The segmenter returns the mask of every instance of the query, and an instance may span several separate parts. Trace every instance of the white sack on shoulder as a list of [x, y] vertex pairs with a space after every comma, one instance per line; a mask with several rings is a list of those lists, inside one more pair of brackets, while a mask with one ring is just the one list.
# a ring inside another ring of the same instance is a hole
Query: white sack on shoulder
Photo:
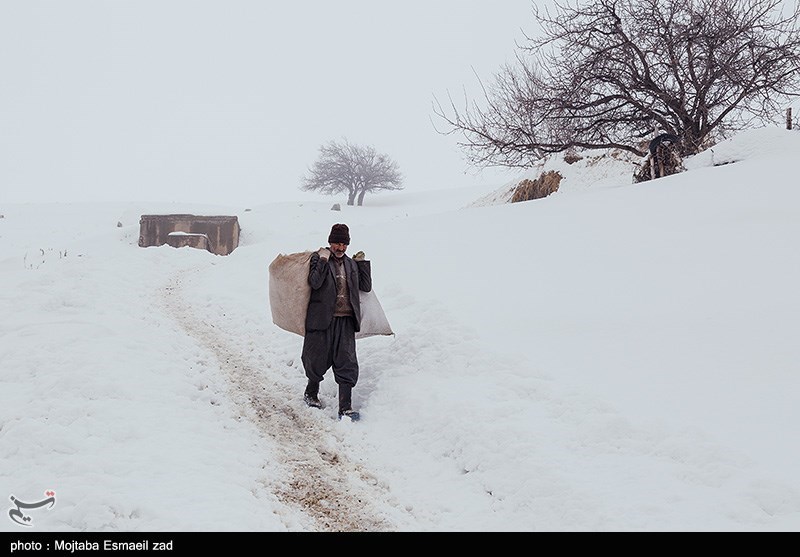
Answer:
[[[305, 335], [305, 320], [311, 289], [308, 283], [309, 263], [312, 251], [287, 254], [279, 254], [269, 266], [269, 298], [273, 323], [282, 329], [303, 336]], [[379, 335], [394, 335], [374, 289], [370, 292], [359, 291], [362, 317], [361, 330], [355, 335], [356, 339]]]
[[269, 266], [269, 299], [273, 323], [284, 330], [304, 336], [306, 312], [309, 302], [311, 289], [308, 283], [309, 263], [312, 252], [308, 251], [285, 255], [280, 253]]
[[362, 317], [360, 331], [355, 334], [356, 339], [379, 335], [394, 335], [387, 318], [373, 288], [370, 292], [359, 291]]

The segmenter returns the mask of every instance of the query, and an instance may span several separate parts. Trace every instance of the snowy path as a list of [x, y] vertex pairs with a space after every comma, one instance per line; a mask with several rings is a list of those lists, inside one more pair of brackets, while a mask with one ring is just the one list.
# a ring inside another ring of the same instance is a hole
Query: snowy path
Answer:
[[280, 485], [264, 486], [273, 490], [283, 503], [299, 509], [313, 519], [318, 531], [386, 531], [394, 528], [376, 513], [370, 502], [386, 498], [386, 491], [369, 471], [341, 451], [326, 445], [324, 439], [331, 434], [316, 410], [297, 407], [297, 392], [284, 384], [268, 381], [251, 357], [241, 351], [222, 329], [197, 317], [183, 294], [182, 282], [179, 274], [163, 290], [163, 306], [186, 333], [213, 353], [230, 386], [229, 393], [242, 416], [254, 423], [264, 438], [274, 441], [280, 460], [269, 465], [284, 468], [286, 481]]
[[[264, 488], [307, 517], [306, 530], [353, 531], [462, 530], [465, 524], [481, 523], [486, 530], [532, 530], [606, 530], [647, 528], [657, 514], [665, 529], [686, 529], [715, 517], [712, 522], [721, 529], [736, 528], [737, 523], [769, 523], [772, 515], [791, 511], [795, 498], [788, 486], [765, 482], [760, 470], [734, 448], [721, 446], [698, 429], [677, 428], [634, 420], [582, 389], [555, 381], [522, 354], [499, 355], [482, 344], [479, 331], [461, 322], [445, 308], [394, 286], [381, 288], [382, 300], [399, 332], [398, 338], [362, 342], [358, 347], [364, 375], [356, 396], [368, 420], [353, 424], [335, 421], [332, 377], [322, 385], [329, 404], [322, 412], [305, 408], [300, 398], [303, 381], [298, 337], [273, 328], [257, 295], [247, 307], [238, 302], [235, 294], [211, 291], [206, 285], [228, 284], [231, 289], [258, 292], [262, 281], [251, 258], [191, 268], [185, 281], [174, 279], [164, 299], [168, 312], [197, 344], [212, 352], [230, 387], [228, 394], [240, 414], [257, 426], [260, 435], [276, 445]], [[448, 427], [435, 436], [424, 435], [431, 423], [442, 422], [442, 412], [451, 417]], [[496, 376], [505, 378], [490, 397], [481, 395]], [[507, 459], [510, 426], [514, 430], [515, 458]], [[724, 510], [743, 506], [749, 510], [741, 516]], [[501, 416], [500, 421], [475, 419], [480, 416]], [[640, 494], [650, 492], [646, 503]]]
[[[348, 215], [373, 260], [373, 283], [397, 336], [367, 338], [357, 344], [362, 373], [353, 399], [363, 418], [357, 424], [336, 421], [336, 386], [330, 374], [321, 387], [322, 411], [303, 405], [302, 339], [271, 324], [268, 296], [268, 265], [275, 255], [314, 247], [330, 226], [328, 205], [291, 205], [244, 212], [242, 245], [229, 258], [191, 249], [137, 247], [139, 210], [33, 206], [6, 209], [0, 256], [0, 304], [7, 317], [0, 322], [0, 483], [7, 494], [32, 499], [51, 487], [59, 493], [56, 509], [35, 516], [37, 529], [63, 531], [484, 531], [797, 530], [800, 505], [792, 395], [797, 392], [793, 344], [784, 343], [784, 367], [729, 366], [728, 353], [677, 347], [702, 357], [698, 368], [684, 369], [670, 350], [684, 312], [713, 338], [728, 339], [727, 321], [747, 320], [750, 306], [719, 301], [720, 314], [646, 305], [631, 315], [608, 311], [628, 290], [649, 292], [655, 270], [638, 278], [637, 267], [654, 244], [673, 246], [672, 229], [659, 221], [651, 229], [638, 258], [606, 250], [615, 267], [599, 260], [550, 281], [547, 274], [567, 253], [585, 261], [581, 239], [561, 240], [532, 258], [519, 258], [520, 244], [507, 237], [505, 228], [527, 238], [542, 236], [552, 220], [531, 218], [523, 206], [407, 217], [362, 210]], [[468, 275], [445, 256], [457, 240], [502, 217], [504, 226], [485, 226], [484, 252], [503, 265], [501, 279], [520, 277], [542, 288], [529, 297], [517, 288], [490, 289], [485, 297], [473, 296], [499, 279], [491, 266], [472, 266]], [[776, 343], [796, 329], [796, 265], [787, 265], [773, 295], [760, 288], [752, 306], [787, 323]], [[592, 349], [616, 344], [627, 359], [610, 366]], [[697, 243], [693, 240], [659, 252], [666, 270], [679, 252]], [[582, 223], [597, 212], [594, 203], [565, 220]], [[710, 275], [707, 284], [724, 284], [723, 275]], [[711, 245], [691, 259], [705, 262]], [[6, 519], [0, 531], [19, 528]], [[764, 346], [744, 352], [758, 357]]]

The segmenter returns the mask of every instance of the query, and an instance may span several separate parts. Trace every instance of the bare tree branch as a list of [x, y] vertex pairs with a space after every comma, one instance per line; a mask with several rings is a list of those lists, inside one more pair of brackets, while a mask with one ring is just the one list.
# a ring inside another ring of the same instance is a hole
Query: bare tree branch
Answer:
[[303, 178], [300, 188], [305, 191], [317, 191], [324, 194], [348, 193], [347, 205], [355, 205], [356, 199], [359, 206], [363, 204], [363, 199], [366, 193], [384, 190], [403, 190], [402, 177], [397, 164], [387, 156], [379, 153], [372, 146], [362, 146], [351, 144], [346, 139], [340, 142], [332, 141], [320, 147], [318, 159], [309, 169], [308, 175]]
[[678, 136], [681, 155], [693, 154], [726, 131], [736, 131], [754, 123], [776, 122], [782, 115], [785, 100], [800, 94], [800, 3], [782, 14], [783, 0], [556, 0], [554, 10], [534, 8], [534, 16], [543, 31], [540, 37], [528, 37], [518, 48], [516, 64], [502, 67], [489, 87], [482, 85], [483, 98], [458, 107], [450, 100], [444, 105], [434, 96], [433, 112], [446, 127], [439, 133], [458, 134], [464, 139], [459, 142], [473, 165], [481, 166], [527, 167], [545, 155], [573, 148], [618, 148], [643, 156], [648, 138], [662, 132]]

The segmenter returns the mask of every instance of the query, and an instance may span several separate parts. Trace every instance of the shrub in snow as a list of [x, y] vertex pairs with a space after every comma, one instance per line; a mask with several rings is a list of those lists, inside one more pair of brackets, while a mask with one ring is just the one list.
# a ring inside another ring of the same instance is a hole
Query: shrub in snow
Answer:
[[561, 181], [563, 177], [559, 172], [550, 170], [544, 173], [534, 180], [526, 179], [522, 180], [517, 186], [511, 199], [512, 203], [542, 198], [547, 196], [558, 190]]

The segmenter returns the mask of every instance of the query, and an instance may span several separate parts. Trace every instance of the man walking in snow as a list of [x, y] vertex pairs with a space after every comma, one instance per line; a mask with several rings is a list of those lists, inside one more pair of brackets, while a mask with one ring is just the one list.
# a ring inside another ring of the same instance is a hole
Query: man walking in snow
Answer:
[[311, 294], [306, 314], [305, 333], [302, 354], [302, 361], [308, 381], [303, 398], [307, 405], [316, 408], [323, 407], [318, 397], [320, 383], [329, 368], [333, 367], [334, 379], [338, 385], [339, 419], [345, 416], [355, 421], [360, 416], [352, 407], [352, 391], [358, 380], [359, 370], [356, 352], [355, 333], [360, 330], [362, 316], [359, 291], [369, 292], [372, 288], [370, 262], [364, 259], [363, 251], [350, 258], [345, 253], [350, 242], [349, 227], [344, 224], [334, 224], [328, 238], [329, 247], [323, 247], [311, 255], [309, 269], [308, 282], [311, 287]]

